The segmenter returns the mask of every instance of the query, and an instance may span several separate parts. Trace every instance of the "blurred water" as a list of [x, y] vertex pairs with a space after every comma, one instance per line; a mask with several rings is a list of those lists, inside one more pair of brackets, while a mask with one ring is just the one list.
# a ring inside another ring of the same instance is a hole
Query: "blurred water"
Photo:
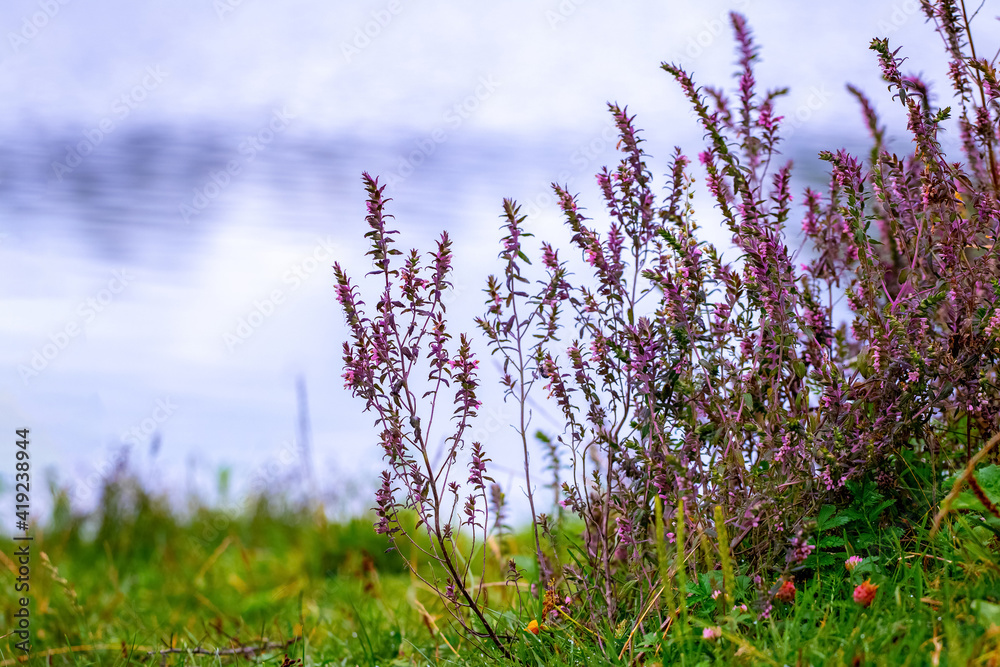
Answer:
[[[1, 341], [0, 399], [6, 423], [32, 428], [36, 473], [53, 466], [80, 506], [89, 506], [127, 446], [132, 462], [156, 489], [178, 493], [192, 487], [209, 496], [217, 470], [232, 465], [241, 489], [265, 465], [267, 482], [296, 483], [304, 463], [299, 459], [295, 379], [302, 376], [308, 389], [316, 476], [322, 488], [335, 490], [354, 478], [369, 478], [378, 461], [368, 418], [341, 388], [340, 343], [347, 335], [332, 291], [332, 263], [339, 260], [358, 279], [371, 268], [363, 253], [364, 196], [360, 171], [398, 175], [399, 157], [422, 139], [402, 136], [371, 144], [348, 136], [328, 137], [281, 131], [254, 152], [247, 137], [257, 137], [265, 122], [242, 129], [158, 125], [109, 135], [76, 166], [65, 158], [78, 136], [40, 130], [7, 142], [0, 153], [0, 216], [4, 220], [0, 257], [3, 267]], [[444, 145], [392, 188], [402, 247], [428, 247], [442, 229], [449, 229], [455, 242], [457, 281], [454, 312], [468, 320], [480, 301], [479, 292], [493, 249], [504, 194], [544, 203], [548, 197], [546, 183], [570, 172], [568, 151], [537, 144], [516, 146], [506, 137], [481, 134]], [[604, 159], [612, 157], [611, 140], [592, 145]]]

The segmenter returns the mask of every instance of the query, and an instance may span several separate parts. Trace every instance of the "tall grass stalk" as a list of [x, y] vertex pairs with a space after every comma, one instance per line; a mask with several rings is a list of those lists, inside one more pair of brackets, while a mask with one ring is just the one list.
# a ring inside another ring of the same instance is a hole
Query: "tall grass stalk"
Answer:
[[717, 535], [723, 579], [725, 600], [724, 604], [727, 609], [735, 603], [735, 577], [731, 558], [728, 534], [726, 527], [723, 508], [717, 504], [715, 508], [715, 524]]
[[685, 503], [683, 497], [678, 497], [676, 524], [676, 575], [678, 594], [678, 600], [679, 622], [676, 629], [681, 646], [681, 653], [684, 654], [690, 628], [688, 622], [686, 548], [685, 550], [686, 536]]

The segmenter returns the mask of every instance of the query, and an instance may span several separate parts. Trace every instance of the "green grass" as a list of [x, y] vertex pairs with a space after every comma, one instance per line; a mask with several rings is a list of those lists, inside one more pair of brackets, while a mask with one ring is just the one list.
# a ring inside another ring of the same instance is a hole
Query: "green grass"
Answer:
[[[370, 519], [331, 524], [320, 513], [289, 509], [277, 501], [260, 501], [249, 514], [233, 517], [204, 507], [181, 515], [132, 485], [109, 488], [101, 513], [75, 517], [61, 498], [48, 525], [34, 528], [31, 570], [32, 664], [73, 665], [171, 664], [175, 665], [271, 664], [302, 659], [305, 665], [482, 664], [482, 650], [457, 632], [437, 598], [407, 572], [399, 553], [385, 553], [387, 542], [372, 532]], [[751, 613], [722, 616], [710, 594], [713, 585], [704, 574], [687, 582], [690, 631], [684, 635], [647, 626], [638, 608], [614, 627], [583, 628], [567, 618], [544, 624], [537, 636], [523, 630], [541, 606], [525, 592], [525, 610], [518, 616], [514, 589], [502, 585], [499, 563], [491, 570], [490, 607], [497, 610], [500, 628], [518, 636], [510, 652], [525, 665], [745, 664], [808, 665], [1000, 665], [1000, 562], [996, 536], [966, 514], [953, 516], [932, 549], [925, 540], [900, 541], [891, 530], [880, 536], [879, 554], [851, 575], [841, 566], [803, 571], [794, 604], [777, 603], [768, 620]], [[2, 636], [9, 631], [17, 604], [9, 561], [16, 543], [0, 537]], [[866, 610], [852, 600], [853, 586], [868, 576], [880, 586], [874, 604]], [[531, 554], [530, 535], [505, 537], [502, 558]], [[15, 636], [0, 638], [0, 665], [18, 664]], [[753, 605], [753, 588], [744, 576], [735, 586], [736, 601]], [[701, 638], [704, 627], [720, 627], [723, 638], [712, 641]], [[567, 615], [579, 621], [582, 610], [570, 604]], [[165, 656], [148, 654], [167, 648], [176, 651]], [[253, 654], [240, 650], [271, 645]]]

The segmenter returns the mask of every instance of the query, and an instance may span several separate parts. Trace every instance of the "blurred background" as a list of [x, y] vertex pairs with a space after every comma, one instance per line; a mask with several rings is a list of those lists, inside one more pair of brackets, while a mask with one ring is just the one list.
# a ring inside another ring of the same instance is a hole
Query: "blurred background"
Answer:
[[[705, 1], [510, 0], [485, 4], [400, 0], [154, 0], [138, 3], [121, 0], [6, 0], [0, 7], [0, 440], [3, 502], [11, 498], [14, 429], [31, 428], [35, 516], [48, 502], [38, 488], [46, 477], [65, 489], [81, 511], [95, 505], [102, 483], [126, 459], [155, 491], [217, 501], [220, 470], [233, 481], [229, 501], [273, 485], [313, 490], [346, 512], [366, 509], [381, 461], [371, 417], [342, 388], [340, 354], [346, 331], [332, 287], [332, 263], [339, 260], [356, 279], [367, 271], [362, 170], [388, 181], [401, 246], [427, 249], [442, 229], [450, 231], [456, 255], [452, 313], [458, 329], [471, 329], [486, 275], [494, 268], [503, 197], [521, 201], [539, 237], [561, 235], [548, 183], [568, 183], [595, 217], [600, 212], [592, 175], [618, 159], [607, 101], [628, 105], [644, 132], [654, 175], [661, 181], [673, 145], [696, 156], [702, 135], [678, 87], [658, 64], [679, 61], [703, 84], [731, 86], [735, 57], [727, 13], [745, 12], [761, 49], [758, 79], [763, 88], [792, 87], [777, 109], [787, 118], [785, 155], [798, 163], [796, 191], [824, 181], [817, 150], [868, 147], [858, 108], [843, 86], [850, 81], [867, 92], [888, 123], [896, 151], [907, 151], [896, 104], [890, 100], [868, 43], [878, 35], [904, 47], [908, 72], [920, 72], [948, 96], [940, 41], [914, 0], [793, 3], [775, 0]], [[494, 474], [516, 505], [518, 456], [506, 424], [515, 412], [493, 392], [474, 433], [495, 459]], [[985, 13], [973, 22], [983, 54], [997, 50], [997, 22]], [[725, 248], [729, 242], [707, 205], [699, 210], [706, 238]], [[541, 410], [534, 425], [555, 428]]]

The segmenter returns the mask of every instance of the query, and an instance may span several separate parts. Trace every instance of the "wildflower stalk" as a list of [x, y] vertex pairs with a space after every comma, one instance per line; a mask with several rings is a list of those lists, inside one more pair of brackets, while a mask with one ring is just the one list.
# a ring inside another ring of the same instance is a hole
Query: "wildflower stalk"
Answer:
[[658, 494], [655, 499], [655, 519], [657, 559], [659, 567], [660, 582], [662, 587], [662, 595], [661, 600], [667, 611], [668, 617], [676, 620], [678, 611], [674, 593], [674, 583], [670, 570], [665, 539], [665, 525], [663, 515], [663, 500]]
[[[413, 568], [414, 575], [440, 594], [453, 618], [473, 637], [487, 639], [507, 657], [508, 649], [485, 615], [482, 600], [486, 560], [478, 577], [471, 572], [473, 559], [458, 552], [456, 519], [461, 507], [472, 538], [471, 555], [486, 539], [489, 518], [486, 506], [486, 457], [479, 443], [472, 443], [467, 483], [472, 492], [461, 502], [462, 484], [456, 480], [458, 452], [466, 446], [465, 434], [480, 405], [476, 395], [478, 362], [464, 333], [453, 347], [444, 314], [443, 292], [450, 286], [451, 254], [448, 234], [443, 234], [435, 250], [423, 264], [415, 249], [401, 262], [393, 260], [404, 253], [394, 248], [394, 231], [387, 228], [385, 188], [367, 174], [362, 175], [368, 194], [369, 253], [383, 284], [372, 319], [367, 316], [364, 303], [339, 263], [334, 266], [338, 299], [346, 315], [353, 340], [344, 343], [345, 387], [366, 401], [366, 409], [377, 413], [386, 465], [376, 498], [377, 532], [386, 534], [396, 548], [407, 541], [440, 569], [429, 577]], [[440, 403], [446, 399], [446, 389], [451, 392], [453, 430], [445, 440], [450, 449], [440, 465], [432, 463], [428, 445]], [[429, 406], [419, 405], [415, 375], [418, 368], [427, 372]], [[401, 509], [415, 512], [418, 521], [411, 530], [400, 523]], [[413, 533], [422, 527], [430, 541], [429, 551], [418, 545]], [[397, 504], [398, 484], [406, 489], [406, 501]], [[442, 571], [446, 577], [442, 582], [435, 577]], [[479, 582], [475, 589], [470, 588], [470, 580]], [[422, 348], [427, 351], [420, 367]]]
[[676, 573], [678, 593], [678, 604], [680, 615], [680, 623], [678, 627], [678, 631], [682, 644], [682, 654], [689, 628], [688, 623], [687, 592], [687, 581], [685, 547], [686, 536], [685, 519], [685, 505], [683, 496], [678, 498], [676, 521], [676, 543], [677, 547], [676, 562]]
[[731, 605], [735, 604], [735, 578], [730, 554], [729, 539], [726, 527], [723, 509], [719, 504], [715, 508], [714, 516], [722, 570], [725, 596], [724, 608], [728, 609]]

